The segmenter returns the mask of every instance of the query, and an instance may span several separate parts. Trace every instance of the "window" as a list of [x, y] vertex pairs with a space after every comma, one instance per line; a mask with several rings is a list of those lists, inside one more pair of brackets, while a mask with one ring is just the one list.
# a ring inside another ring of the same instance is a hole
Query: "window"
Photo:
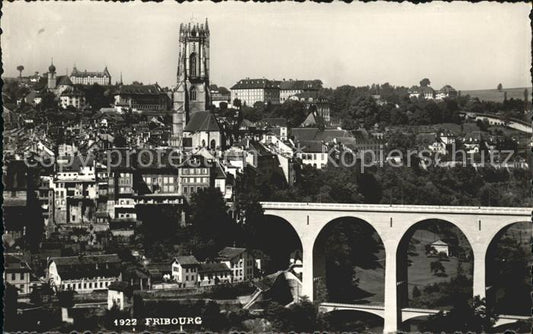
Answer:
[[189, 93], [190, 101], [196, 101], [197, 96], [196, 95], [196, 89], [195, 87], [191, 87], [190, 90], [190, 95]]
[[11, 276], [11, 280], [14, 281], [16, 280], [16, 273], [12, 273]]
[[191, 77], [196, 77], [197, 75], [197, 56], [195, 52], [192, 52], [189, 58], [189, 72]]

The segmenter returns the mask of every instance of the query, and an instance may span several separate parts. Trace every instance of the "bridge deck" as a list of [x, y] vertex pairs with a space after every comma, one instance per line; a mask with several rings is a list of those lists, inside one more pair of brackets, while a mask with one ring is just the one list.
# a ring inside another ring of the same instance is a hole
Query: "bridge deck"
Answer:
[[[354, 304], [325, 302], [318, 305], [322, 307], [329, 309], [333, 309], [331, 311], [338, 309], [339, 310], [347, 310], [370, 311], [384, 311], [384, 305]], [[412, 314], [429, 315], [436, 314], [442, 310], [427, 309], [413, 308], [402, 308], [402, 314], [407, 314], [414, 315]], [[529, 320], [533, 317], [529, 316], [513, 315], [505, 315], [501, 314], [503, 315], [498, 315], [498, 320]]]
[[260, 202], [264, 210], [302, 210], [339, 211], [356, 211], [379, 212], [399, 212], [414, 213], [418, 212], [429, 213], [473, 214], [480, 215], [514, 215], [530, 217], [532, 212], [532, 208], [516, 207], [493, 207], [471, 206], [447, 206], [425, 205], [371, 204], [330, 203], [285, 202]]

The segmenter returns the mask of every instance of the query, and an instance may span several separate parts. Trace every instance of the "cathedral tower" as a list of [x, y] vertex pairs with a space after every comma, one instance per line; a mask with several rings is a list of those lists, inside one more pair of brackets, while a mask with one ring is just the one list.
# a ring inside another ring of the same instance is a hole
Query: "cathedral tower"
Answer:
[[184, 24], [180, 24], [179, 37], [179, 48], [177, 74], [177, 83], [173, 95], [173, 109], [171, 146], [180, 147], [184, 128], [191, 118], [194, 113], [208, 110], [209, 104], [209, 30], [207, 18], [205, 24], [192, 23]]

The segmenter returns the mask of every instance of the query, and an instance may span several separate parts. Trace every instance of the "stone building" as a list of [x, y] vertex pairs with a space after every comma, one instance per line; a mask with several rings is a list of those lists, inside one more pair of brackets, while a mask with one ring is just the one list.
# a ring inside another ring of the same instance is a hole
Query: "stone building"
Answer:
[[176, 147], [182, 147], [183, 130], [196, 112], [203, 112], [207, 111], [210, 104], [209, 100], [209, 40], [210, 34], [207, 19], [205, 24], [191, 23], [180, 25], [179, 36], [179, 47], [177, 77], [177, 84], [173, 94], [172, 134], [170, 141], [171, 146]]
[[106, 66], [103, 71], [90, 72], [86, 70], [82, 71], [78, 70], [75, 65], [72, 71], [70, 77], [71, 82], [75, 84], [91, 85], [96, 84], [100, 85], [105, 86], [111, 85], [111, 76]]

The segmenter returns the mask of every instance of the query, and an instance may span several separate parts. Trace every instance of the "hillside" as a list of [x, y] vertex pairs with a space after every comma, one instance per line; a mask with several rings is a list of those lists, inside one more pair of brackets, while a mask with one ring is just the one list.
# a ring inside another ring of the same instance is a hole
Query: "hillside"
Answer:
[[[474, 98], [478, 98], [483, 101], [503, 102], [504, 98], [504, 92], [507, 92], [507, 97], [508, 99], [512, 98], [517, 99], [524, 99], [524, 91], [527, 87], [523, 87], [519, 88], [514, 88], [502, 89], [501, 92], [496, 89], [474, 90], [462, 90], [461, 93], [462, 96], [469, 95]], [[526, 89], [528, 89], [529, 95], [529, 100], [531, 101], [532, 88], [530, 87]]]

